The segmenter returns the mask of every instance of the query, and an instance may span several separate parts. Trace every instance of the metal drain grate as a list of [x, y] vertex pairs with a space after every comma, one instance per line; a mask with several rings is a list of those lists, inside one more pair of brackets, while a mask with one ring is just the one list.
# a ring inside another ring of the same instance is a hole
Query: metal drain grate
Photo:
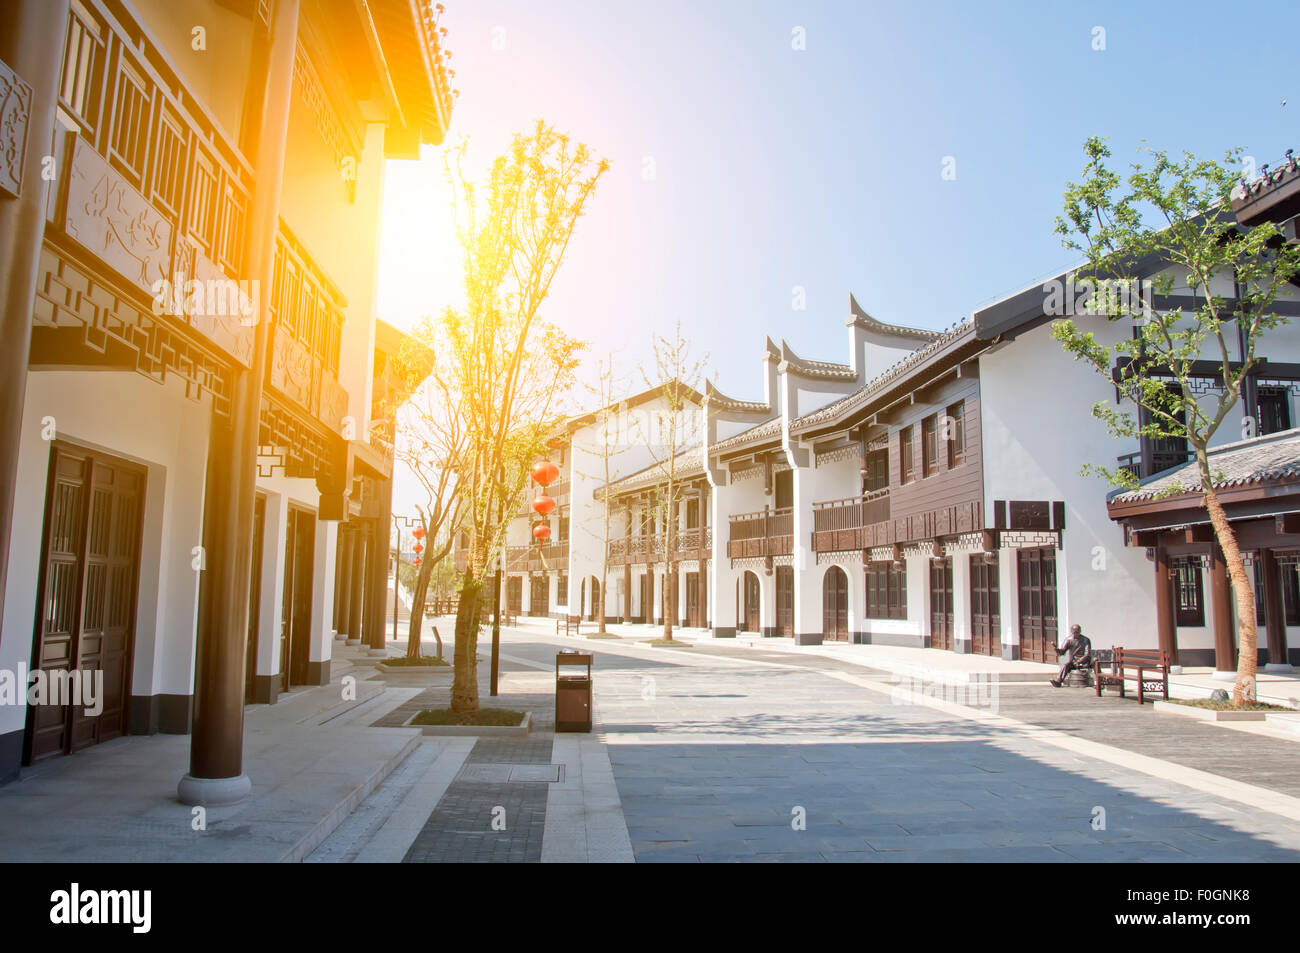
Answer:
[[526, 764], [504, 763], [466, 763], [457, 776], [457, 780], [499, 783], [511, 782], [558, 783], [563, 780], [563, 765], [530, 763]]

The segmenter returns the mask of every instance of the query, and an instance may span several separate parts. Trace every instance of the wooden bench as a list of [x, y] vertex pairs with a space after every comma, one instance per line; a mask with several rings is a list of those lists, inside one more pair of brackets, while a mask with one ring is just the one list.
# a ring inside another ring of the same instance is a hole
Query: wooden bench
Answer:
[[1137, 683], [1139, 704], [1143, 704], [1147, 692], [1160, 692], [1165, 701], [1169, 699], [1168, 686], [1169, 660], [1167, 653], [1160, 650], [1141, 650], [1116, 647], [1111, 650], [1109, 659], [1105, 659], [1100, 651], [1093, 653], [1095, 693], [1100, 698], [1104, 686], [1117, 687], [1121, 698], [1125, 697], [1126, 679]]

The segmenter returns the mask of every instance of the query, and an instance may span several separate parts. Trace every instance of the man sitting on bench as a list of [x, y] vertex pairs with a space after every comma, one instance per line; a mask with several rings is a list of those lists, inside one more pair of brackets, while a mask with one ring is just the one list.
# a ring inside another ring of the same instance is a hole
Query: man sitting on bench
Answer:
[[1067, 659], [1061, 667], [1056, 679], [1049, 680], [1051, 685], [1060, 688], [1071, 671], [1077, 669], [1086, 670], [1089, 664], [1089, 659], [1091, 648], [1090, 640], [1082, 634], [1080, 624], [1073, 624], [1070, 630], [1071, 636], [1063, 648], [1051, 643], [1058, 656], [1063, 653], [1069, 653]]

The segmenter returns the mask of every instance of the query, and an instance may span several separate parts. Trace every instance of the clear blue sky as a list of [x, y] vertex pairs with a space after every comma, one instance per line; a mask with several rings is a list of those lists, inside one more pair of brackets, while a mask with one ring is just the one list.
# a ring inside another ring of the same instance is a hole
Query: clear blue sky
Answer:
[[[451, 125], [483, 163], [541, 116], [603, 152], [614, 165], [583, 222], [548, 308], [549, 318], [615, 356], [630, 376], [647, 354], [651, 330], [669, 331], [679, 317], [698, 354], [708, 353], [720, 388], [740, 398], [761, 397], [758, 361], [765, 333], [811, 358], [844, 361], [848, 293], [881, 320], [932, 328], [947, 327], [980, 305], [1074, 263], [1051, 230], [1065, 183], [1082, 169], [1082, 141], [1091, 133], [1110, 137], [1117, 161], [1134, 159], [1140, 143], [1219, 158], [1228, 147], [1241, 146], [1260, 163], [1274, 163], [1300, 142], [1294, 46], [1300, 15], [1292, 3], [1247, 7], [1187, 0], [1176, 2], [638, 2], [442, 0], [459, 97]], [[460, 293], [439, 149], [428, 148], [421, 162], [389, 163], [378, 313], [401, 327], [456, 300]], [[806, 288], [807, 310], [790, 308], [794, 286]], [[956, 180], [941, 178], [944, 156], [955, 158]], [[794, 28], [804, 28], [806, 50], [791, 49]], [[1096, 26], [1105, 28], [1105, 51], [1092, 49]], [[643, 179], [644, 157], [654, 158], [655, 179]]]

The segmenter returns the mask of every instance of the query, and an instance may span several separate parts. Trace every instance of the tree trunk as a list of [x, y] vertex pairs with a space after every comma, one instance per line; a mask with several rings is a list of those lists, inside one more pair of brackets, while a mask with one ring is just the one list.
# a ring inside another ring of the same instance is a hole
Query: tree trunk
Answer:
[[406, 658], [420, 658], [420, 647], [422, 636], [422, 624], [428, 588], [433, 566], [432, 562], [426, 560], [420, 565], [412, 597], [411, 615], [409, 622]]
[[1237, 676], [1233, 688], [1232, 701], [1234, 706], [1239, 706], [1256, 700], [1257, 643], [1256, 612], [1253, 583], [1248, 579], [1238, 544], [1225, 512], [1207, 475], [1208, 468], [1202, 475], [1204, 500], [1228, 571], [1236, 601], [1238, 630], [1238, 653]]
[[607, 564], [602, 563], [602, 576], [596, 614], [597, 626], [597, 634], [606, 634], [605, 604], [606, 600], [606, 593], [604, 588], [608, 578]]
[[454, 669], [451, 702], [452, 713], [465, 714], [479, 711], [479, 692], [477, 678], [477, 641], [480, 622], [482, 582], [475, 577], [471, 568], [464, 576], [460, 591], [456, 617], [454, 655], [453, 659]]
[[668, 641], [673, 641], [673, 615], [675, 611], [675, 602], [674, 598], [676, 591], [674, 575], [674, 568], [672, 562], [666, 562], [662, 597], [663, 617], [663, 640]]

